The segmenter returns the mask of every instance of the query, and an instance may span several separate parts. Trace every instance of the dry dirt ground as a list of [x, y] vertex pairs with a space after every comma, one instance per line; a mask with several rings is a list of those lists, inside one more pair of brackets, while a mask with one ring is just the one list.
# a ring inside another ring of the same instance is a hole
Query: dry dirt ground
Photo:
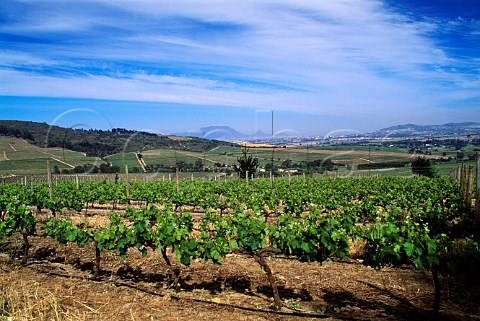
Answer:
[[[230, 320], [314, 320], [319, 319], [342, 320], [433, 320], [433, 285], [430, 272], [408, 268], [388, 268], [378, 271], [365, 267], [357, 260], [329, 263], [305, 263], [286, 258], [269, 258], [268, 262], [276, 276], [284, 306], [279, 313], [271, 309], [272, 294], [264, 274], [254, 259], [243, 255], [229, 255], [220, 267], [209, 263], [195, 262], [189, 267], [177, 266], [182, 276], [179, 291], [169, 288], [168, 269], [158, 253], [149, 253], [144, 257], [133, 249], [124, 260], [112, 253], [102, 252], [102, 272], [99, 278], [94, 280], [91, 272], [94, 249], [90, 246], [80, 249], [74, 245], [60, 246], [48, 238], [37, 236], [32, 238], [32, 247], [28, 264], [21, 266], [16, 259], [12, 262], [7, 253], [19, 247], [19, 243], [4, 244], [3, 252], [0, 256], [0, 320]], [[480, 285], [467, 285], [464, 281], [443, 278], [440, 320], [480, 320]]]

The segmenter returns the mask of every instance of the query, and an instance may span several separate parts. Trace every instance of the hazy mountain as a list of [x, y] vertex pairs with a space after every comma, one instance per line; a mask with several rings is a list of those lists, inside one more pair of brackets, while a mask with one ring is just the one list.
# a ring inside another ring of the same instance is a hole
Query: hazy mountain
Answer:
[[194, 131], [182, 133], [175, 133], [174, 136], [186, 136], [202, 138], [207, 139], [214, 139], [227, 141], [231, 141], [245, 139], [248, 135], [240, 132], [228, 126], [209, 126], [207, 127], [201, 127], [198, 131]]
[[[209, 126], [201, 128], [197, 131], [193, 131], [178, 133], [174, 133], [171, 135], [180, 136], [195, 137], [207, 139], [214, 139], [228, 141], [250, 141], [258, 139], [267, 139], [273, 136], [269, 133], [265, 133], [261, 131], [257, 131], [254, 133], [249, 135], [238, 131], [228, 126]], [[277, 135], [276, 134], [275, 138], [282, 137], [290, 137], [287, 132], [283, 134]]]
[[384, 136], [388, 135], [389, 137], [410, 136], [431, 136], [454, 135], [476, 135], [480, 134], [480, 123], [476, 122], [463, 122], [461, 123], [448, 123], [440, 125], [426, 125], [406, 124], [393, 126], [381, 129], [372, 133], [373, 136]]
[[[386, 137], [393, 138], [401, 138], [418, 137], [445, 136], [480, 135], [480, 123], [476, 122], [464, 122], [460, 123], [448, 123], [440, 125], [427, 125], [407, 124], [397, 125], [385, 128], [367, 134], [374, 138], [382, 138]], [[206, 139], [212, 139], [224, 141], [245, 141], [268, 140], [272, 138], [271, 134], [258, 131], [250, 135], [240, 132], [228, 126], [210, 126], [201, 128], [197, 131], [193, 131], [181, 133], [175, 133], [172, 135], [194, 137]], [[274, 138], [291, 137], [290, 135], [280, 135], [276, 134]]]

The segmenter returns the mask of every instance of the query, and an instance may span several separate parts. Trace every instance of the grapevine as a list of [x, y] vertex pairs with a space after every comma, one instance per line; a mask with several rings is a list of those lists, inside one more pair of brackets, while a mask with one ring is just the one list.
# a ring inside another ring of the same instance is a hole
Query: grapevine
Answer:
[[[176, 182], [131, 182], [129, 197], [125, 193], [125, 185], [121, 182], [82, 182], [78, 187], [70, 183], [58, 183], [51, 197], [45, 184], [29, 186], [0, 184], [0, 233], [3, 239], [19, 232], [23, 237], [23, 262], [28, 259], [29, 236], [34, 234], [38, 224], [31, 209], [49, 209], [55, 217], [43, 224], [44, 234], [63, 244], [72, 243], [82, 247], [92, 243], [95, 249], [94, 276], [98, 276], [102, 251], [114, 251], [123, 259], [131, 248], [143, 253], [160, 253], [168, 268], [172, 283], [178, 289], [181, 273], [175, 269], [169, 252], [181, 265], [188, 266], [194, 261], [209, 261], [219, 265], [229, 253], [242, 253], [254, 258], [264, 271], [274, 292], [275, 308], [283, 306], [266, 256], [279, 254], [302, 261], [322, 262], [347, 258], [352, 240], [360, 239], [366, 246], [361, 258], [365, 265], [378, 269], [387, 266], [409, 265], [431, 271], [435, 286], [434, 309], [439, 311], [439, 273], [457, 273], [464, 256], [479, 257], [478, 242], [468, 228], [462, 229], [459, 222], [468, 222], [469, 217], [457, 185], [448, 178], [387, 178], [377, 179], [368, 178], [350, 179], [306, 179], [276, 180], [274, 184], [265, 179], [250, 180], [248, 187], [245, 181], [237, 180], [223, 182], [205, 181], [181, 181], [177, 192]], [[95, 228], [74, 225], [64, 210], [80, 212], [97, 204], [107, 204], [117, 211], [111, 213], [107, 227]], [[196, 222], [188, 210], [200, 211], [202, 217]], [[465, 247], [458, 250], [457, 239], [465, 240]]]

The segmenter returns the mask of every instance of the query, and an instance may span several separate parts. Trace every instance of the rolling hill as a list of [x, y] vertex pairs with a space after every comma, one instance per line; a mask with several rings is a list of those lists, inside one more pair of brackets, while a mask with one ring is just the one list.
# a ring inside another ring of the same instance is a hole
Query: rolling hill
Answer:
[[145, 150], [162, 149], [168, 149], [190, 151], [198, 151], [202, 152], [219, 146], [231, 144], [217, 140], [204, 139], [195, 137], [180, 137], [156, 134], [119, 128], [115, 128], [107, 131], [101, 130], [91, 130], [64, 128], [41, 123], [11, 120], [0, 120], [0, 136], [5, 136], [19, 138], [23, 139], [37, 147], [52, 148], [56, 147], [84, 153], [88, 156], [95, 157], [104, 157], [110, 155], [126, 152], [140, 152]]

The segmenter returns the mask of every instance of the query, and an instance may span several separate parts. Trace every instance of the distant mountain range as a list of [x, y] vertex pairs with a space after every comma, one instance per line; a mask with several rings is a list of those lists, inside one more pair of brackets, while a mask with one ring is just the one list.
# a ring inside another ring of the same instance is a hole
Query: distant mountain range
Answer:
[[381, 136], [398, 137], [427, 136], [439, 136], [480, 135], [480, 123], [474, 122], [464, 122], [462, 123], [448, 123], [440, 125], [420, 125], [410, 124], [398, 125], [381, 129], [372, 133], [372, 136], [377, 137]]
[[228, 126], [210, 126], [201, 128], [197, 131], [193, 131], [178, 133], [171, 134], [177, 136], [190, 137], [194, 137], [206, 139], [211, 139], [227, 141], [236, 141], [262, 138], [266, 138], [272, 136], [270, 135], [259, 131], [252, 135], [248, 135], [240, 132]]
[[[480, 135], [480, 123], [474, 122], [464, 122], [462, 123], [450, 123], [439, 125], [422, 125], [410, 124], [398, 125], [380, 129], [371, 133], [364, 133], [374, 137], [387, 137], [395, 138], [423, 136], [475, 135]], [[259, 132], [252, 135], [248, 135], [240, 132], [228, 126], [210, 126], [201, 128], [197, 131], [194, 131], [171, 134], [177, 136], [185, 136], [226, 141], [237, 141], [261, 139], [268, 139], [272, 135]]]

